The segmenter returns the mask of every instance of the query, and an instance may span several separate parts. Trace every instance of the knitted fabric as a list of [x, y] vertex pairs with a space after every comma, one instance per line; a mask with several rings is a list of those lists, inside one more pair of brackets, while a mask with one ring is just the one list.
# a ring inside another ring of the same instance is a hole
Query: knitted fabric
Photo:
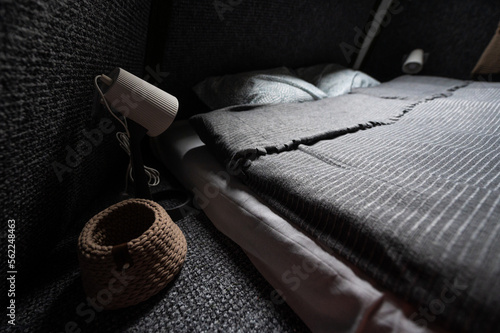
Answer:
[[[144, 301], [164, 288], [179, 272], [185, 259], [187, 247], [185, 238], [180, 230], [163, 208], [155, 201], [140, 199], [128, 199], [109, 207], [92, 218], [85, 226], [79, 238], [79, 258], [83, 283], [87, 295], [92, 298], [101, 298], [101, 305], [107, 309], [115, 309], [130, 306]], [[128, 276], [126, 283], [120, 289], [114, 286], [120, 276]], [[126, 257], [124, 261], [119, 257]]]

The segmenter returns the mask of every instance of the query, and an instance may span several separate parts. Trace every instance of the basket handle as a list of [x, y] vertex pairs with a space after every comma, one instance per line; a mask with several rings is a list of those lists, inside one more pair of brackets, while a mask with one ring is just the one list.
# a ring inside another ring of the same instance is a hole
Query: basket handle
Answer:
[[133, 261], [128, 249], [128, 243], [121, 243], [123, 244], [116, 245], [112, 247], [112, 252], [113, 258], [118, 270], [128, 269], [129, 268], [133, 266]]

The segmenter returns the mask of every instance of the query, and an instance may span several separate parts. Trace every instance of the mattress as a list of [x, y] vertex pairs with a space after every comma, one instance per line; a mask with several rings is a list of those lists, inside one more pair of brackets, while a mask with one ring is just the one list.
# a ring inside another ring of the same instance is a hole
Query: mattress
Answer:
[[494, 332], [500, 323], [499, 253], [500, 217], [500, 84], [494, 83], [474, 82], [432, 77], [404, 76], [375, 87], [359, 89], [350, 94], [312, 102], [246, 107], [236, 106], [194, 116], [191, 120], [201, 138], [225, 165], [236, 173], [262, 200], [290, 222], [341, 257], [352, 263], [389, 290], [412, 303], [431, 310], [432, 316], [417, 318], [420, 323], [439, 318], [442, 324], [457, 332]]
[[419, 311], [390, 293], [381, 289], [370, 279], [354, 267], [323, 247], [272, 210], [252, 191], [239, 180], [224, 169], [203, 143], [188, 122], [180, 121], [173, 124], [166, 133], [152, 140], [151, 144], [154, 152], [185, 187], [193, 192], [195, 204], [202, 209], [218, 229], [238, 244], [246, 253], [252, 262], [276, 290], [266, 297], [276, 307], [286, 301], [289, 305], [314, 332], [430, 332], [431, 321], [420, 327], [412, 320], [420, 316]]

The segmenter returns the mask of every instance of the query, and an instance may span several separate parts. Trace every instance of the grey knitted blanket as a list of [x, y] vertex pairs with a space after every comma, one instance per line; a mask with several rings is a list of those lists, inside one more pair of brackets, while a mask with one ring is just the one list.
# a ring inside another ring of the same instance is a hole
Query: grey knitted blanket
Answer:
[[230, 171], [237, 171], [250, 187], [259, 193], [267, 203], [293, 223], [336, 253], [357, 266], [386, 288], [420, 307], [410, 318], [423, 326], [438, 322], [455, 331], [493, 332], [500, 324], [500, 84], [459, 81], [439, 78], [404, 76], [376, 87], [360, 89], [351, 94], [313, 102], [254, 107], [240, 106], [195, 116], [191, 119], [201, 137], [228, 166]]

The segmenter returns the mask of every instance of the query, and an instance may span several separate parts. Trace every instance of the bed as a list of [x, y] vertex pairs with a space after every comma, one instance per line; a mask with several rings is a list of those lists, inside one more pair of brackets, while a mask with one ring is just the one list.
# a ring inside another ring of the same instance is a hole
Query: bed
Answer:
[[357, 332], [392, 331], [396, 332], [451, 331], [493, 332], [498, 326], [500, 293], [498, 281], [500, 270], [499, 250], [500, 214], [500, 84], [457, 80], [435, 77], [404, 76], [383, 84], [362, 86], [334, 96], [295, 103], [236, 105], [193, 116], [190, 123], [181, 122], [153, 143], [156, 153], [188, 189], [192, 190], [199, 205], [218, 228], [242, 247], [262, 274], [277, 290], [269, 299], [279, 305], [281, 295], [313, 331]]

